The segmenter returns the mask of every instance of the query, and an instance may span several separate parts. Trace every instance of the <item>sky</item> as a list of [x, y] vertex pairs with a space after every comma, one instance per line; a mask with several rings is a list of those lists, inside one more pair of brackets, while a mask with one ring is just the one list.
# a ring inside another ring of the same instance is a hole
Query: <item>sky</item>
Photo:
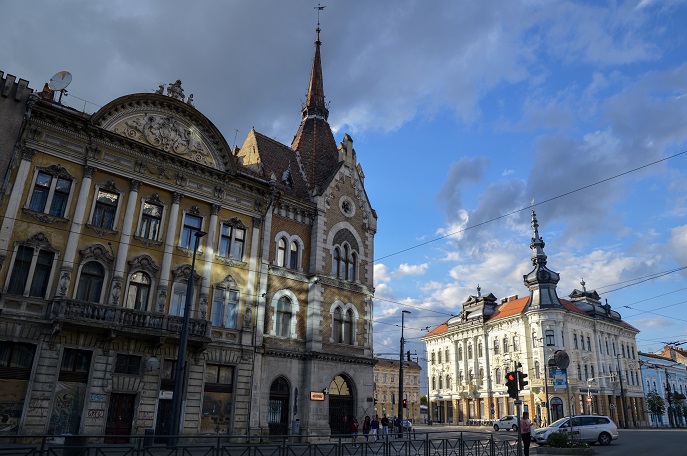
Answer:
[[[533, 200], [550, 268], [562, 275], [557, 294], [565, 299], [583, 280], [638, 330], [639, 351], [658, 351], [667, 342], [687, 344], [687, 268], [687, 221], [687, 0], [573, 1], [539, 0], [510, 1], [328, 0], [320, 12], [324, 88], [336, 141], [349, 132], [365, 175], [366, 191], [379, 218], [375, 242], [375, 354], [394, 358], [399, 352], [401, 310], [409, 310], [404, 327], [407, 349], [424, 361], [423, 335], [458, 312], [477, 287], [500, 298], [528, 294], [522, 276], [530, 271], [531, 207]], [[91, 113], [115, 98], [132, 93], [150, 92], [179, 78], [187, 95], [193, 93], [195, 106], [217, 126], [230, 145], [241, 144], [251, 128], [289, 145], [299, 124], [312, 62], [318, 3], [311, 0], [198, 1], [38, 0], [30, 2], [3, 2], [0, 17], [0, 70], [28, 80], [38, 90], [55, 72], [68, 70], [74, 78], [62, 103]]]

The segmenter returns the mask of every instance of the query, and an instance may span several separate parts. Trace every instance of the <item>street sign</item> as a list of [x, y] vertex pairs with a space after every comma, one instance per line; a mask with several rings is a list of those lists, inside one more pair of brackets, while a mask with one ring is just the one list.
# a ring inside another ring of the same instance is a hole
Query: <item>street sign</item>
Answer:
[[324, 401], [325, 399], [325, 394], [322, 392], [312, 392], [311, 390], [310, 395], [310, 400], [313, 401]]
[[520, 399], [514, 401], [514, 405], [522, 405], [522, 400], [518, 400]]

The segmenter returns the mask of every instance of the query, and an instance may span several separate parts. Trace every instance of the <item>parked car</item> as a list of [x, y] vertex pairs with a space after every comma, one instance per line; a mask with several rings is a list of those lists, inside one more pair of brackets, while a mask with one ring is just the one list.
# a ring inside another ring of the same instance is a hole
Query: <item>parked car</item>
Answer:
[[411, 431], [412, 429], [413, 424], [410, 420], [406, 419], [403, 419], [402, 423], [402, 427], [404, 432]]
[[541, 445], [545, 445], [549, 435], [554, 432], [571, 432], [574, 439], [592, 444], [597, 442], [603, 445], [609, 445], [612, 440], [618, 439], [619, 435], [617, 427], [613, 421], [607, 416], [591, 415], [577, 415], [579, 416], [561, 418], [547, 427], [535, 430], [534, 440]]
[[507, 415], [498, 420], [494, 422], [493, 427], [495, 431], [499, 431], [501, 429], [511, 430], [516, 431], [518, 428], [518, 417], [511, 415]]

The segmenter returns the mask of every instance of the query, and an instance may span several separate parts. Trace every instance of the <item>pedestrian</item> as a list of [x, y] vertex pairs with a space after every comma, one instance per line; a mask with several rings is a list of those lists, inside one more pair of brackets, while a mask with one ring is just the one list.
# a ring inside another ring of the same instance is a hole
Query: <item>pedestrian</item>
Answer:
[[353, 416], [350, 423], [350, 430], [352, 441], [354, 447], [357, 447], [358, 427], [359, 427], [357, 419]]
[[366, 443], [368, 440], [368, 436], [370, 432], [371, 426], [371, 419], [370, 417], [366, 415], [364, 419], [363, 426], [363, 432], [365, 439]]
[[384, 435], [388, 435], [389, 420], [385, 413], [382, 418], [381, 422], [383, 433]]
[[536, 415], [534, 421], [534, 422], [536, 425], [536, 427], [541, 427], [541, 419], [539, 415]]
[[370, 434], [373, 436], [373, 440], [376, 442], [378, 439], [378, 434], [380, 426], [378, 415], [374, 415], [374, 416], [371, 422]]
[[523, 412], [522, 417], [520, 421], [520, 431], [522, 439], [524, 451], [524, 456], [529, 456], [529, 452], [531, 441], [531, 424], [528, 412]]

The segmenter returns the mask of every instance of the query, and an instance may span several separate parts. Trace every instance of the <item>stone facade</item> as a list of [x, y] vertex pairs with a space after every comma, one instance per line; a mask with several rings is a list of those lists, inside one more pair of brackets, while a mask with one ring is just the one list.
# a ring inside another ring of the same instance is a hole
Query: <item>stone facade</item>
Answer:
[[[184, 95], [180, 80], [152, 92], [118, 97], [90, 116], [59, 104], [50, 93], [32, 94], [26, 83], [8, 77], [0, 87], [0, 154], [7, 184], [1, 206], [0, 257], [0, 406], [7, 419], [1, 432], [20, 434], [143, 434], [149, 428], [159, 434], [176, 433], [170, 415], [176, 375], [184, 377], [182, 434], [281, 434], [296, 432], [314, 436], [340, 432], [341, 414], [359, 415], [372, 410], [372, 262], [376, 215], [365, 195], [362, 172], [348, 134], [337, 148], [326, 119], [318, 40], [309, 93], [309, 101], [296, 140], [290, 148], [252, 130], [242, 147], [232, 151], [218, 129]], [[176, 366], [189, 288], [191, 289], [186, 366]]]

